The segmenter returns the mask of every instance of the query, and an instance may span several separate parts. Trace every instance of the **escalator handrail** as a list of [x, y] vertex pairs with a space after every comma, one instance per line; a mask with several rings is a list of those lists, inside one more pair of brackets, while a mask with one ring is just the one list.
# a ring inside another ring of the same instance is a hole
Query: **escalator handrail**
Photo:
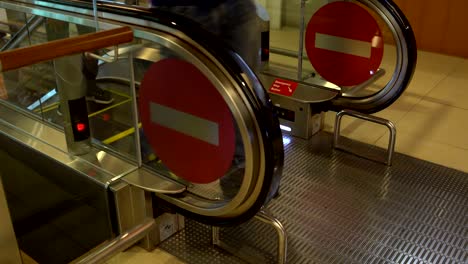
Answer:
[[0, 52], [0, 72], [17, 69], [26, 66], [54, 59], [61, 57], [89, 51], [93, 51], [98, 49], [130, 42], [133, 40], [133, 30], [127, 26], [117, 28], [83, 35], [70, 38], [52, 41], [27, 47], [19, 48]]
[[[262, 187], [254, 204], [241, 214], [227, 218], [211, 216], [205, 216], [194, 213], [182, 208], [174, 208], [187, 216], [193, 217], [200, 221], [211, 225], [226, 226], [235, 225], [247, 221], [257, 214], [263, 206], [269, 202], [277, 192], [282, 171], [284, 155], [281, 132], [277, 116], [273, 109], [273, 105], [267, 93], [256, 76], [247, 65], [234, 51], [230, 43], [225, 42], [211, 33], [205, 30], [197, 23], [180, 15], [157, 9], [151, 9], [97, 1], [98, 11], [140, 19], [157, 23], [182, 33], [206, 50], [226, 69], [237, 84], [243, 91], [252, 107], [259, 129], [260, 135], [265, 142], [263, 152], [265, 163], [263, 182]], [[63, 1], [55, 0], [46, 0], [45, 2], [92, 10], [92, 3], [76, 0]], [[244, 81], [247, 77], [250, 82], [250, 86]]]
[[399, 85], [389, 90], [383, 89], [375, 94], [363, 97], [349, 98], [350, 97], [341, 96], [324, 105], [324, 110], [330, 110], [338, 112], [345, 109], [353, 110], [369, 114], [375, 113], [386, 108], [396, 101], [401, 96], [408, 86], [413, 77], [417, 62], [417, 46], [414, 32], [408, 20], [404, 14], [392, 0], [374, 0], [383, 6], [389, 13], [401, 31], [404, 43], [407, 51], [401, 56], [405, 56], [404, 60], [406, 64], [406, 70], [399, 75], [401, 76], [392, 76], [392, 78], [401, 78]]

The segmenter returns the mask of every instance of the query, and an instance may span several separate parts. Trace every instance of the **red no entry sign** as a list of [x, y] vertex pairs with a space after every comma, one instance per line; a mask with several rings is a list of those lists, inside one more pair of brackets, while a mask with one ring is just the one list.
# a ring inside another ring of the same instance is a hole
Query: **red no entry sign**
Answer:
[[208, 183], [223, 177], [232, 164], [235, 147], [235, 132], [233, 120], [230, 109], [214, 85], [193, 64], [177, 59], [165, 59], [153, 64], [144, 76], [140, 90], [140, 114], [144, 132], [155, 153], [168, 168], [178, 176], [195, 183]]
[[322, 7], [312, 17], [307, 27], [305, 43], [308, 56], [310, 61], [317, 72], [326, 80], [340, 86], [352, 86], [357, 85], [369, 79], [377, 70], [382, 62], [383, 54], [383, 41], [381, 31], [376, 21], [369, 12], [357, 4], [349, 2], [333, 2]]

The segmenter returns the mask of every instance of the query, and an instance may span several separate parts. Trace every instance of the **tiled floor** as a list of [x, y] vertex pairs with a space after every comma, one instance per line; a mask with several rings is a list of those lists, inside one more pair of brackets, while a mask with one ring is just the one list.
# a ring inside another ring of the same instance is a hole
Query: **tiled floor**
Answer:
[[136, 246], [124, 252], [120, 253], [116, 256], [110, 260], [105, 263], [108, 264], [180, 264], [185, 263], [177, 258], [159, 249], [155, 249], [153, 252], [148, 252], [143, 249]]
[[[397, 142], [396, 151], [418, 158], [463, 171], [468, 172], [468, 112], [468, 60], [426, 52], [419, 52], [418, 63], [414, 77], [405, 93], [390, 107], [376, 114], [376, 115], [390, 120], [395, 123], [397, 130]], [[388, 134], [385, 129], [365, 122], [349, 118], [343, 122], [342, 134], [350, 138], [382, 147], [386, 147], [388, 143]], [[333, 130], [334, 113], [327, 113], [325, 129], [329, 131]]]
[[[401, 97], [392, 106], [374, 115], [390, 120], [395, 123], [397, 130], [397, 142], [396, 151], [445, 166], [468, 172], [468, 100], [468, 59], [454, 57], [427, 52], [419, 51], [417, 67], [410, 85]], [[367, 122], [344, 116], [343, 120], [341, 134], [352, 139], [386, 148], [388, 142], [388, 133], [386, 128]], [[271, 43], [272, 47], [296, 51], [298, 46], [298, 30], [293, 28], [284, 28], [280, 31], [272, 31]], [[386, 45], [384, 58], [381, 67], [391, 69], [392, 61], [395, 56], [395, 49], [390, 46]], [[272, 60], [276, 63], [293, 67], [297, 64], [297, 59], [273, 55]], [[324, 130], [333, 132], [335, 113], [326, 113]], [[311, 65], [305, 60], [304, 70], [312, 70]]]

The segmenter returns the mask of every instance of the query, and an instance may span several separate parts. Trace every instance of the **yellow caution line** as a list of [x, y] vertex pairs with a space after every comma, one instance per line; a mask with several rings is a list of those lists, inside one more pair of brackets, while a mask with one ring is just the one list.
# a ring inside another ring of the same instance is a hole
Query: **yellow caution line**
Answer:
[[39, 112], [44, 113], [52, 110], [58, 108], [59, 102], [54, 102], [56, 103], [53, 103], [44, 107], [39, 107], [34, 110], [34, 112], [38, 113]]
[[93, 117], [99, 114], [107, 111], [111, 109], [119, 106], [131, 101], [131, 99], [126, 99], [128, 100], [125, 100], [116, 104], [112, 104], [112, 105], [106, 108], [100, 110], [89, 115], [87, 116], [89, 117]]
[[[130, 128], [113, 136], [106, 139], [101, 142], [105, 144], [110, 144], [119, 140], [136, 132], [134, 128]], [[138, 127], [141, 128], [142, 124], [140, 123], [139, 122]]]
[[130, 99], [131, 97], [131, 96], [124, 93], [123, 93], [109, 89], [104, 89], [110, 92], [125, 98]]

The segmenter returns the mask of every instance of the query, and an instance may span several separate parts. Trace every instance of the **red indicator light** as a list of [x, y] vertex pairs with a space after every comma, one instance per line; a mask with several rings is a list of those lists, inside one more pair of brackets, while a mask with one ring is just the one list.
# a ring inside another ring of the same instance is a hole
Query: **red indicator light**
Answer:
[[82, 123], [77, 123], [76, 126], [78, 132], [82, 132], [86, 129], [86, 125]]
[[102, 119], [105, 121], [109, 121], [111, 119], [111, 115], [107, 113], [105, 114], [103, 114]]

